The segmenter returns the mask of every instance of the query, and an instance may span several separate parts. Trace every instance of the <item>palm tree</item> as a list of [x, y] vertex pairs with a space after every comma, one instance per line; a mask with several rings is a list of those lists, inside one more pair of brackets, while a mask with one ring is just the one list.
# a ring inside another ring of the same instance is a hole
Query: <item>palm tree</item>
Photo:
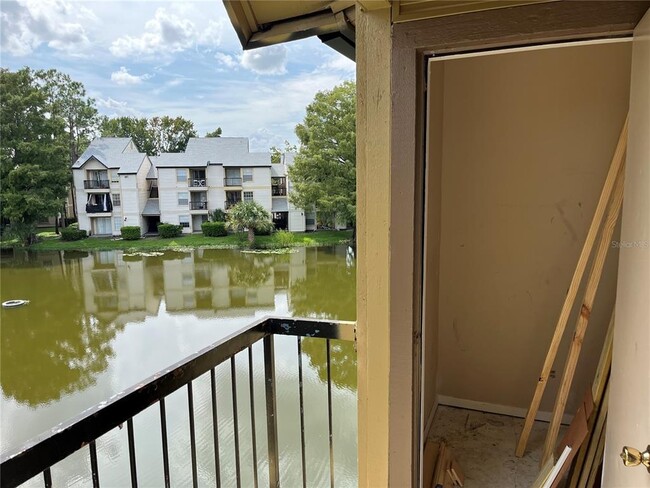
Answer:
[[255, 231], [264, 231], [269, 229], [272, 225], [270, 213], [260, 204], [254, 201], [241, 201], [235, 205], [229, 210], [227, 220], [227, 227], [232, 230], [239, 231], [247, 230], [248, 234], [248, 243], [252, 245], [254, 241]]

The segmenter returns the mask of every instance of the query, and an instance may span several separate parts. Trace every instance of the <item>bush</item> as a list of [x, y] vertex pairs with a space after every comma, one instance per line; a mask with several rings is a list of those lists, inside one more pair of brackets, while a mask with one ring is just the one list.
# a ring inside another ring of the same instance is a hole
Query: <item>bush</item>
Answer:
[[165, 223], [161, 223], [158, 226], [159, 237], [164, 238], [174, 238], [180, 236], [182, 232], [182, 227], [179, 225]]
[[214, 222], [203, 222], [201, 226], [202, 230], [204, 236], [211, 237], [215, 237], [226, 236], [227, 232], [225, 222], [221, 221], [216, 221]]
[[259, 222], [255, 228], [253, 233], [257, 236], [270, 236], [274, 229], [274, 224], [270, 221], [265, 221], [263, 222]]
[[227, 215], [226, 214], [223, 209], [215, 209], [210, 215], [210, 220], [213, 222], [226, 222]]
[[69, 227], [74, 229], [78, 229], [78, 223], [76, 222], [74, 222], [70, 224], [66, 227]]
[[275, 247], [282, 248], [286, 248], [290, 247], [294, 244], [295, 240], [295, 236], [292, 232], [281, 230], [276, 232], [273, 236], [272, 240]]
[[87, 238], [87, 233], [85, 230], [81, 230], [71, 227], [67, 227], [69, 228], [64, 228], [60, 230], [61, 234], [61, 239], [64, 241], [75, 241]]
[[140, 239], [141, 235], [141, 231], [139, 226], [122, 226], [121, 229], [121, 235], [124, 240], [136, 240]]
[[75, 218], [65, 218], [64, 221], [66, 227], [68, 227], [72, 225], [77, 223], [77, 219]]

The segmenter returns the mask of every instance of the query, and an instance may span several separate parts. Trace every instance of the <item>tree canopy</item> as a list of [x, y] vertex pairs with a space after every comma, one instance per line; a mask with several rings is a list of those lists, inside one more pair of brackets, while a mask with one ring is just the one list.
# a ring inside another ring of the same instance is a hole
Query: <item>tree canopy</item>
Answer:
[[295, 131], [301, 144], [293, 165], [289, 169], [289, 174], [292, 184], [291, 202], [298, 207], [307, 209], [316, 208], [320, 220], [332, 225], [338, 220], [356, 223], [356, 136], [355, 132], [356, 90], [354, 82], [348, 81], [329, 90], [317, 93], [312, 103], [307, 106], [304, 121], [296, 126]]
[[221, 127], [217, 127], [214, 131], [208, 132], [207, 132], [205, 136], [206, 138], [215, 137], [221, 137], [222, 133], [222, 131]]
[[49, 90], [44, 89], [38, 74], [26, 67], [16, 72], [0, 69], [0, 92], [4, 95], [0, 108], [0, 130], [2, 137], [0, 144], [0, 178], [2, 182], [0, 190], [0, 212], [3, 221], [10, 221], [12, 230], [26, 243], [31, 243], [34, 238], [36, 222], [54, 215], [63, 208], [70, 179], [69, 165], [70, 161], [66, 118]]
[[190, 137], [197, 137], [197, 132], [194, 128], [193, 122], [182, 117], [158, 116], [150, 118], [123, 117], [112, 118], [104, 117], [101, 122], [100, 132], [103, 137], [131, 137], [138, 148], [149, 155], [158, 155], [165, 152], [184, 152]]
[[227, 218], [227, 227], [233, 230], [240, 231], [246, 229], [248, 232], [248, 240], [251, 245], [254, 241], [254, 232], [269, 230], [272, 223], [270, 214], [260, 203], [253, 201], [241, 201], [235, 205], [229, 210]]

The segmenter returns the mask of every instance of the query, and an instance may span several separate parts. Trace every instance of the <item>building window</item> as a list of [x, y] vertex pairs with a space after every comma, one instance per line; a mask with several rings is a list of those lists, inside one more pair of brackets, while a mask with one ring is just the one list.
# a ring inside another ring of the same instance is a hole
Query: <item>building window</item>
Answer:
[[244, 191], [243, 194], [243, 200], [249, 202], [247, 201], [252, 201], [254, 200], [252, 191]]
[[122, 223], [122, 217], [114, 217], [114, 231], [119, 232], [121, 231]]
[[112, 196], [113, 207], [117, 207], [121, 206], [121, 195], [118, 193], [113, 193]]
[[243, 168], [242, 171], [242, 176], [243, 182], [252, 181], [253, 181], [253, 168]]
[[187, 206], [188, 204], [188, 192], [178, 192], [178, 205], [181, 206]]
[[180, 215], [179, 218], [179, 223], [182, 228], [189, 228], [190, 226], [190, 216], [188, 215]]
[[187, 170], [185, 169], [177, 169], [177, 182], [184, 183], [186, 183], [188, 179], [187, 174]]

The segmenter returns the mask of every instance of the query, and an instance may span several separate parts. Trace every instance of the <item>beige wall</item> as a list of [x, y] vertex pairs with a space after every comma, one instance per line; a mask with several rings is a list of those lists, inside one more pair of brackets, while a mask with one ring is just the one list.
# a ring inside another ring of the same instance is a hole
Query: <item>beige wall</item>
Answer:
[[[530, 51], [444, 61], [442, 81], [430, 86], [432, 118], [429, 125], [431, 141], [442, 140], [429, 146], [429, 197], [428, 226], [435, 231], [440, 216], [439, 276], [436, 272], [436, 241], [430, 230], [427, 271], [427, 290], [434, 292], [439, 285], [439, 316], [427, 314], [425, 351], [438, 350], [437, 362], [430, 358], [427, 380], [436, 375], [439, 395], [524, 409], [529, 403], [593, 213], [628, 105], [631, 44], [620, 43]], [[567, 409], [572, 414], [577, 398], [591, 381], [615, 296], [617, 253], [611, 250], [604, 271]], [[540, 410], [551, 410], [569, 343], [565, 337], [556, 362], [557, 377], [550, 380]], [[436, 154], [442, 154], [441, 205], [436, 209]], [[434, 402], [430, 384], [425, 390], [425, 404]], [[566, 328], [573, 330], [575, 312]], [[442, 109], [433, 105], [442, 96]], [[442, 124], [436, 123], [435, 116], [442, 117]]]

